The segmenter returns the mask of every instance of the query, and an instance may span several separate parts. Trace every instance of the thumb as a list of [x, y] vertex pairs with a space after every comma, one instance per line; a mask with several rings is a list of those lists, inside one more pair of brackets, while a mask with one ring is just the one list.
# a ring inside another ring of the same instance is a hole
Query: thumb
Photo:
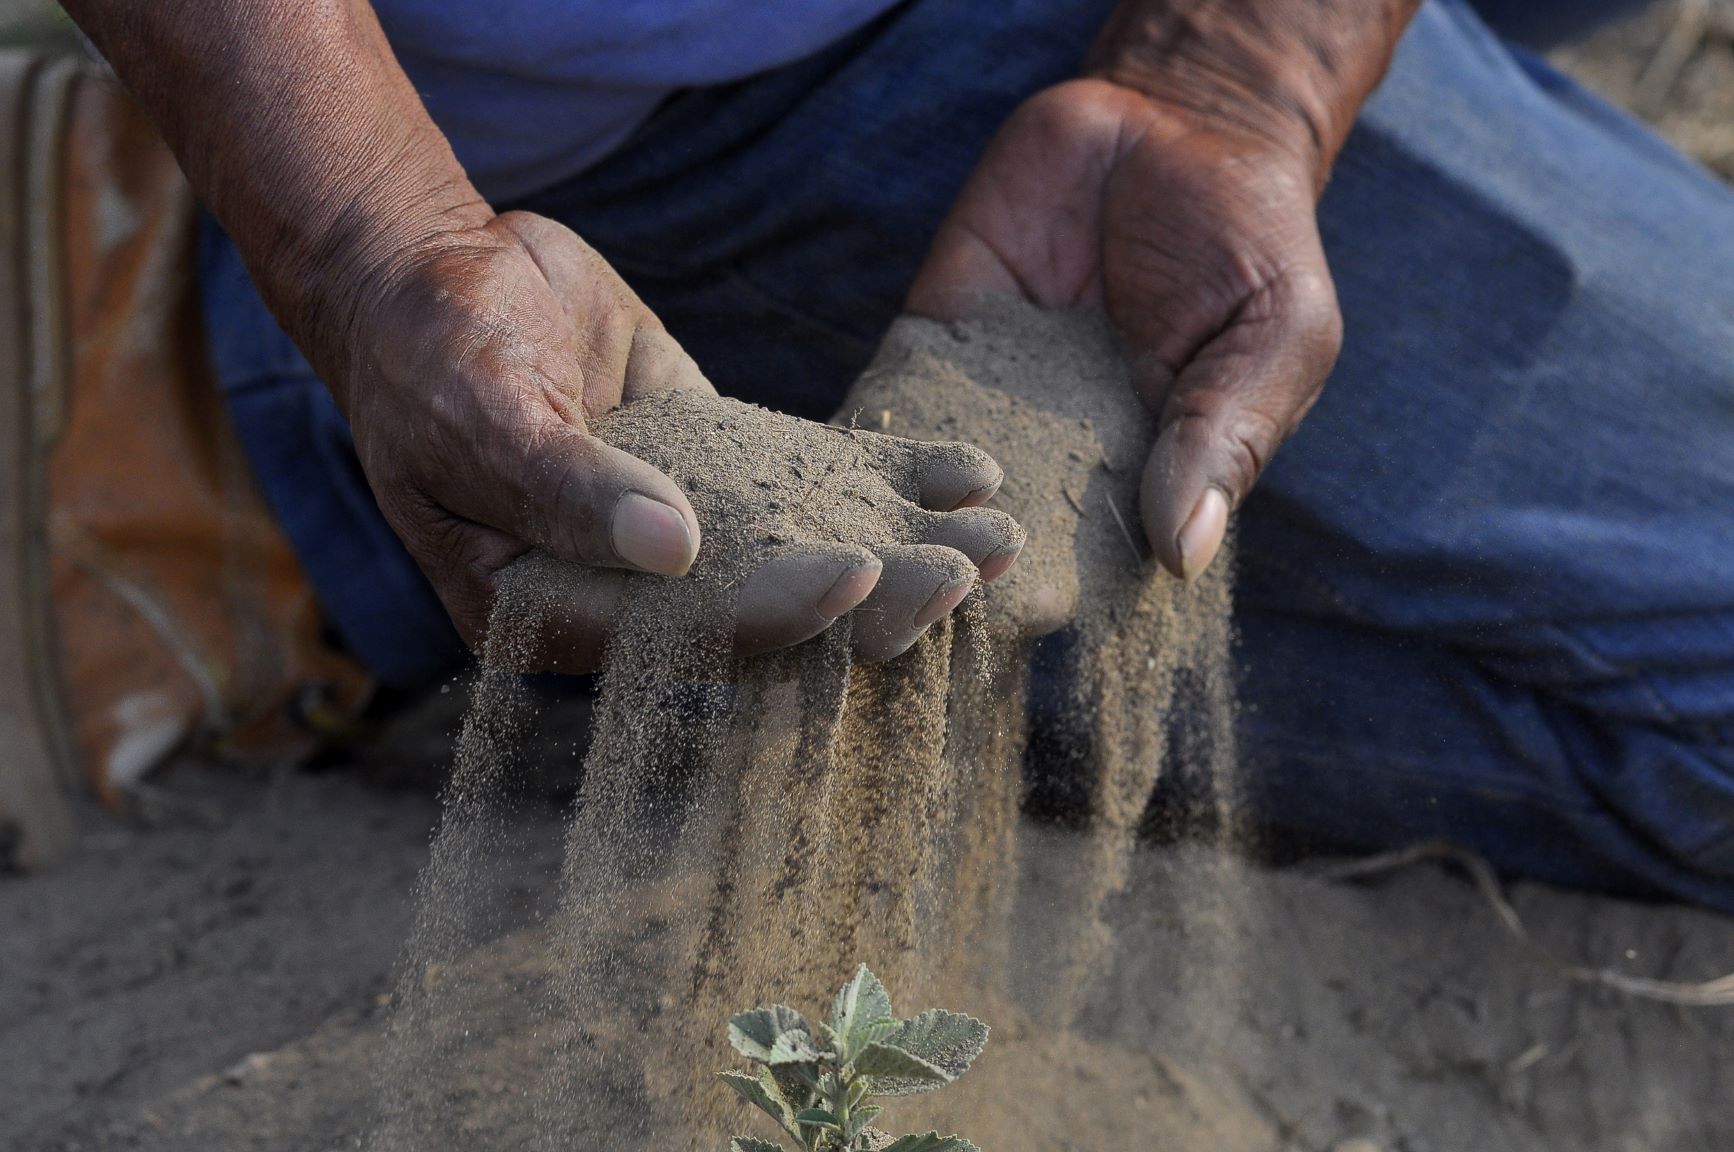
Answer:
[[1291, 434], [1319, 394], [1341, 345], [1341, 319], [1331, 281], [1321, 265], [1317, 272], [1288, 273], [1251, 295], [1226, 327], [1197, 351], [1174, 376], [1148, 360], [1140, 366], [1138, 388], [1145, 397], [1160, 398], [1159, 431], [1142, 480], [1141, 509], [1146, 532], [1159, 561], [1174, 575], [1190, 580], [1207, 568], [1223, 545], [1229, 514], [1245, 498], [1281, 442]]
[[673, 480], [648, 463], [606, 443], [590, 433], [550, 417], [531, 446], [493, 489], [487, 520], [515, 536], [562, 559], [586, 565], [633, 569], [670, 576], [684, 575], [697, 557], [701, 533], [693, 508]]

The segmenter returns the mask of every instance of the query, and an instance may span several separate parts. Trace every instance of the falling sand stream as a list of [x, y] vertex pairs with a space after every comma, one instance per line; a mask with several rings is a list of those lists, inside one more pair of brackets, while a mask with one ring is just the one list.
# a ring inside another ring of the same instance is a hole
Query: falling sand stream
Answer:
[[[684, 581], [632, 578], [606, 658], [583, 783], [568, 834], [562, 903], [546, 928], [547, 962], [522, 991], [535, 1002], [535, 1029], [514, 1041], [536, 1072], [481, 1092], [467, 1061], [500, 1038], [461, 969], [494, 934], [497, 897], [476, 880], [478, 860], [496, 849], [526, 771], [519, 751], [533, 711], [515, 673], [588, 574], [533, 555], [503, 574], [479, 681], [463, 731], [398, 988], [381, 1084], [376, 1149], [723, 1149], [743, 1110], [709, 1075], [733, 1063], [721, 1025], [732, 1012], [764, 1002], [816, 1007], [860, 961], [870, 963], [909, 1011], [937, 1004], [969, 1011], [997, 1026], [979, 1075], [990, 1085], [1017, 1082], [1037, 1067], [1090, 1065], [1089, 1042], [1071, 1032], [1109, 978], [1114, 945], [1107, 910], [1126, 888], [1141, 824], [1162, 766], [1181, 760], [1215, 788], [1213, 808], [1230, 809], [1233, 761], [1228, 562], [1190, 585], [1161, 573], [1136, 532], [1136, 484], [1154, 430], [1132, 394], [1116, 337], [1100, 317], [997, 304], [968, 325], [901, 319], [849, 399], [850, 427], [819, 427], [722, 398], [666, 393], [609, 413], [597, 434], [667, 471], [688, 493], [707, 533], [698, 564]], [[1020, 562], [902, 656], [879, 666], [852, 663], [848, 620], [787, 653], [742, 660], [728, 652], [733, 589], [767, 551], [818, 543], [891, 547], [918, 538], [926, 514], [908, 501], [913, 462], [946, 446], [911, 442], [965, 441], [988, 449], [1008, 474], [996, 503], [1031, 532]], [[1062, 719], [1087, 811], [1037, 926], [1017, 913], [1028, 714], [1032, 703]], [[960, 1096], [887, 1119], [943, 1121], [991, 1151], [1029, 1147], [1023, 1127]], [[1232, 950], [1235, 902], [1218, 892], [1197, 901], [1195, 941], [1218, 959]], [[1061, 674], [1031, 677], [1031, 640], [1061, 619], [1073, 619]], [[1232, 964], [1193, 962], [1202, 983], [1232, 979]], [[1126, 1086], [1101, 1057], [1104, 1108]]]

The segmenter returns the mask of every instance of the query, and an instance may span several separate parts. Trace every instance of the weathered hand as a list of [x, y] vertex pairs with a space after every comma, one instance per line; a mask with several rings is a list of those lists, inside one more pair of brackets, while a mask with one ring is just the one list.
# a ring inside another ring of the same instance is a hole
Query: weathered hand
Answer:
[[1149, 457], [1141, 491], [1142, 520], [1158, 559], [1177, 575], [1192, 576], [1207, 566], [1221, 544], [1229, 511], [1246, 495], [1273, 453], [1315, 400], [1340, 346], [1341, 323], [1315, 220], [1316, 160], [1242, 123], [1228, 123], [1102, 79], [1080, 79], [1041, 92], [1018, 109], [989, 148], [942, 227], [909, 297], [910, 311], [941, 318], [962, 318], [983, 294], [1011, 294], [1047, 307], [1105, 308], [1135, 355], [1134, 386], [1158, 415], [1159, 435]]
[[590, 420], [632, 394], [666, 388], [710, 389], [703, 376], [602, 259], [565, 228], [530, 214], [507, 214], [405, 257], [380, 283], [355, 287], [350, 323], [321, 366], [351, 422], [362, 467], [387, 520], [423, 569], [466, 639], [474, 644], [484, 632], [498, 570], [532, 547], [584, 564], [680, 574], [692, 563], [700, 531], [686, 498], [666, 476], [589, 435]]
[[[694, 363], [602, 258], [565, 227], [535, 215], [509, 212], [393, 265], [379, 287], [358, 288], [343, 352], [321, 358], [352, 424], [361, 463], [387, 520], [425, 571], [466, 640], [476, 645], [486, 628], [500, 570], [533, 548], [582, 566], [565, 585], [571, 599], [538, 648], [539, 662], [564, 671], [584, 671], [597, 665], [627, 570], [682, 576], [697, 556], [702, 528], [688, 499], [669, 475], [593, 434], [595, 420], [615, 406], [667, 390], [714, 391]], [[739, 597], [737, 645], [750, 651], [799, 643], [858, 605], [928, 596], [957, 577], [955, 569], [834, 549], [784, 550], [752, 572]], [[996, 465], [980, 455], [970, 475], [935, 477], [930, 506], [942, 511], [990, 496], [1000, 477]], [[967, 585], [941, 607], [948, 612], [968, 590]]]

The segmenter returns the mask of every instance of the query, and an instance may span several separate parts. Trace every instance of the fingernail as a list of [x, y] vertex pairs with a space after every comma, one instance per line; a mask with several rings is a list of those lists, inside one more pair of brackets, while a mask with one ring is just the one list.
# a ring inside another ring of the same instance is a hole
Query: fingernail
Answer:
[[611, 544], [617, 556], [628, 564], [645, 571], [674, 576], [684, 574], [692, 564], [694, 548], [688, 524], [678, 511], [666, 504], [635, 492], [628, 492], [618, 501], [611, 520], [610, 533]]
[[967, 596], [974, 583], [972, 579], [965, 577], [948, 583], [940, 588], [914, 617], [914, 625], [918, 628], [926, 628], [951, 611]]
[[835, 619], [860, 604], [872, 590], [882, 569], [882, 564], [876, 559], [846, 569], [816, 605], [817, 612], [826, 619]]
[[977, 507], [985, 504], [999, 491], [1002, 481], [997, 480], [992, 483], [972, 490], [960, 501], [958, 507]]
[[979, 567], [981, 578], [984, 582], [990, 582], [1002, 575], [1012, 566], [1021, 552], [1022, 545], [1021, 544], [1004, 547], [989, 555]]
[[1204, 491], [1187, 521], [1178, 534], [1176, 542], [1182, 577], [1190, 581], [1204, 571], [1214, 559], [1222, 544], [1227, 527], [1228, 505], [1225, 495], [1218, 488], [1210, 487]]

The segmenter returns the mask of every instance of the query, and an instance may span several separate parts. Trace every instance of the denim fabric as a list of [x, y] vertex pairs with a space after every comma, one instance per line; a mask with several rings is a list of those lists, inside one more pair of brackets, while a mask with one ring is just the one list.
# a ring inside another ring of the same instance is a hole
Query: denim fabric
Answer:
[[[1260, 819], [1286, 837], [1357, 850], [1443, 834], [1485, 852], [1502, 868], [1567, 883], [1681, 897], [1734, 909], [1734, 256], [1734, 195], [1620, 113], [1496, 38], [1464, 3], [1436, 0], [1425, 7], [1343, 153], [1320, 215], [1348, 329], [1345, 353], [1321, 401], [1240, 514], [1243, 791]], [[1109, 0], [1065, 6], [1034, 0], [914, 0], [824, 54], [744, 83], [677, 96], [602, 165], [523, 204], [569, 223], [617, 265], [723, 391], [809, 416], [827, 416], [893, 316], [934, 228], [990, 135], [1022, 97], [1073, 74]], [[402, 680], [439, 673], [454, 644], [436, 603], [367, 500], [330, 403], [238, 279], [234, 256], [216, 236], [207, 247], [206, 299], [219, 369], [256, 468], [344, 636], [379, 671]]]

